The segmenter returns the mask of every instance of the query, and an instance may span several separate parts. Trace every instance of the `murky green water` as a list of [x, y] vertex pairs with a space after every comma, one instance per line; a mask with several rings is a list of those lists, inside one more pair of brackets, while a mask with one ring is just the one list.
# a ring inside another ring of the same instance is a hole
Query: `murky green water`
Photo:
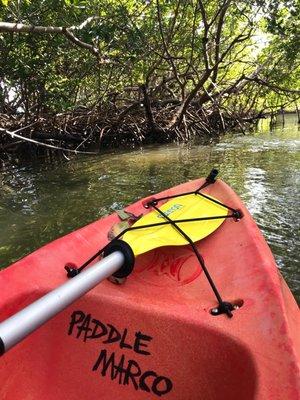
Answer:
[[214, 144], [154, 146], [132, 151], [112, 152], [96, 157], [79, 157], [69, 162], [64, 161], [48, 162], [23, 165], [7, 165], [0, 173], [0, 267], [4, 267], [47, 242], [115, 210], [121, 208], [139, 198], [191, 179], [206, 175], [213, 166], [220, 170], [220, 176], [231, 185], [246, 203], [264, 234], [289, 285], [298, 299], [300, 299], [299, 246], [299, 182], [300, 158], [299, 153], [300, 133], [295, 116], [289, 115], [285, 126], [279, 125], [270, 132], [267, 120], [254, 135], [227, 135]]

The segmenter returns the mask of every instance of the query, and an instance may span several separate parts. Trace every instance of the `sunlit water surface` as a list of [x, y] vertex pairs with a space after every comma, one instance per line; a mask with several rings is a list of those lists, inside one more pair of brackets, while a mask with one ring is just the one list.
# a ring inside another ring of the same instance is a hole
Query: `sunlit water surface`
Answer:
[[47, 242], [127, 205], [137, 199], [189, 180], [204, 176], [214, 167], [220, 169], [220, 177], [230, 184], [245, 202], [262, 231], [274, 254], [278, 265], [296, 297], [300, 300], [299, 251], [299, 202], [300, 132], [295, 115], [288, 115], [284, 126], [278, 124], [271, 132], [267, 121], [263, 121], [255, 133], [246, 135], [227, 135], [214, 142], [203, 144], [173, 145], [153, 146], [131, 151], [113, 151], [96, 157], [84, 156], [78, 157], [70, 161], [40, 162], [14, 165], [6, 164], [0, 172], [0, 268], [3, 268]]

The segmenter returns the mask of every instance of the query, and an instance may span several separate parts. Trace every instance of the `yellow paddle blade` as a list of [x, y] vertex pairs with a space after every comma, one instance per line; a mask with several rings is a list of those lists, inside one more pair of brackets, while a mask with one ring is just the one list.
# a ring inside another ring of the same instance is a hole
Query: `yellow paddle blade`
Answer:
[[[172, 199], [160, 206], [159, 209], [161, 210], [173, 220], [177, 220], [217, 216], [226, 216], [228, 213], [228, 209], [201, 196], [194, 194], [190, 194]], [[156, 248], [164, 246], [178, 246], [187, 244], [186, 240], [171, 224], [158, 226], [130, 231], [124, 234], [123, 238], [131, 247], [136, 256]], [[195, 242], [207, 236], [217, 229], [225, 219], [223, 218], [211, 220], [184, 222], [176, 224]], [[145, 215], [132, 225], [134, 227], [163, 222], [165, 219], [155, 210], [154, 210]]]

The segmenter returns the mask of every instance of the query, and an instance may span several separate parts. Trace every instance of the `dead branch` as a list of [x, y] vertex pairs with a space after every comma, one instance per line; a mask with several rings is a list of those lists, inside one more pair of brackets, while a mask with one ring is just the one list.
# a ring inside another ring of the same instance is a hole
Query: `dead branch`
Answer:
[[8, 135], [13, 139], [16, 138], [26, 142], [29, 142], [39, 146], [50, 148], [55, 150], [59, 150], [73, 153], [78, 154], [86, 154], [93, 155], [97, 154], [99, 153], [93, 152], [88, 152], [75, 150], [56, 146], [54, 145], [43, 143], [27, 137], [24, 137], [14, 132], [16, 132], [17, 131], [12, 132], [2, 128], [0, 128], [0, 133]]

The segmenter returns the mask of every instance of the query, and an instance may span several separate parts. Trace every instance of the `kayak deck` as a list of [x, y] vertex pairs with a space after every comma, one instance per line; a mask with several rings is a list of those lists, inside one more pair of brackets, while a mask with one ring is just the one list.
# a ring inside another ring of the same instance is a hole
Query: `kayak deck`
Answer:
[[[209, 311], [218, 304], [190, 246], [158, 248], [138, 257], [134, 271], [123, 285], [114, 285], [108, 281], [103, 282], [2, 357], [0, 367], [0, 399], [87, 399], [122, 400], [162, 398], [183, 400], [214, 399], [298, 399], [300, 395], [299, 372], [300, 326], [298, 306], [278, 271], [273, 257], [258, 228], [236, 194], [224, 182], [218, 181], [203, 191], [243, 212], [244, 218], [237, 222], [229, 218], [213, 233], [196, 244], [224, 300], [240, 304], [241, 308], [234, 311], [231, 320], [226, 315], [214, 316]], [[0, 303], [0, 322], [67, 280], [64, 264], [70, 262], [80, 265], [107, 243], [107, 231], [119, 221], [117, 215], [112, 215], [82, 228], [39, 249], [0, 273], [0, 285], [2, 292]], [[196, 180], [168, 190], [160, 194], [164, 196], [196, 189], [204, 180]], [[141, 200], [126, 209], [137, 215], [145, 212]]]

